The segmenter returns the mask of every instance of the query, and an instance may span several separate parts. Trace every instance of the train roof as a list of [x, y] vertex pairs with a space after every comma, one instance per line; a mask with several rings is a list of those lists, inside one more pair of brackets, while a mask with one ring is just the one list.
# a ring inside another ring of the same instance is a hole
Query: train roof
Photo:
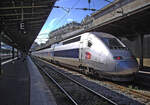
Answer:
[[110, 34], [102, 32], [88, 32], [95, 35], [98, 37], [102, 37], [111, 38], [116, 38], [116, 37]]

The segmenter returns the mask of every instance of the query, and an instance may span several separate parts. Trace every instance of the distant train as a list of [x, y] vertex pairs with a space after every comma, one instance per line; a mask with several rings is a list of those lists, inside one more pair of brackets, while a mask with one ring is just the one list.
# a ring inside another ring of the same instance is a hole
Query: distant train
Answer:
[[133, 80], [134, 76], [138, 70], [138, 64], [136, 60], [132, 54], [124, 44], [117, 38], [116, 37], [106, 33], [98, 32], [89, 32], [78, 35], [62, 41], [56, 44], [54, 44], [49, 48], [42, 50], [34, 52], [32, 52], [32, 55], [37, 56], [41, 58], [48, 59], [49, 61], [65, 65], [66, 66], [72, 67], [74, 69], [79, 70], [84, 73], [89, 74], [103, 78], [109, 79], [115, 81], [129, 81]]
[[12, 51], [10, 49], [4, 48], [2, 45], [0, 52], [0, 56], [1, 60], [4, 60], [9, 58], [12, 57]]

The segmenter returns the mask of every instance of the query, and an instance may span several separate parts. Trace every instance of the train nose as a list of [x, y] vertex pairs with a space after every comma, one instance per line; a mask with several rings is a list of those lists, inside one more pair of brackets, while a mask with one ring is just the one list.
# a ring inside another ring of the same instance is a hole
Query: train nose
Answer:
[[121, 62], [116, 62], [116, 72], [120, 73], [124, 75], [125, 74], [132, 74], [137, 72], [138, 70], [138, 66], [137, 62], [133, 61], [119, 61]]

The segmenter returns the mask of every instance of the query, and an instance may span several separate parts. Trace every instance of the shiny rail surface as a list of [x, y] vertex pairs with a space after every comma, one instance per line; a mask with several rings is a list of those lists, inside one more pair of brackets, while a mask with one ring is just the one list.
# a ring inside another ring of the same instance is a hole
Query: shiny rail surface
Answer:
[[45, 69], [40, 66], [40, 64], [36, 63], [37, 66], [44, 72], [47, 77], [53, 81], [53, 83], [55, 83], [60, 90], [69, 98], [74, 105], [78, 105], [76, 101], [67, 93], [68, 92], [64, 90], [62, 86], [60, 86], [58, 82], [56, 82], [54, 78], [47, 72], [46, 71]]

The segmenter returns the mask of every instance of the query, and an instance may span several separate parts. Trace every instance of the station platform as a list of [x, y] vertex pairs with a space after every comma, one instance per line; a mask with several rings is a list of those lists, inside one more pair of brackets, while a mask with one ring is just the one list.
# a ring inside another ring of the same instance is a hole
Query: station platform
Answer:
[[32, 61], [28, 55], [25, 61], [22, 60], [24, 59], [16, 59], [10, 62], [4, 63], [2, 66], [3, 73], [0, 77], [0, 105], [57, 105], [53, 96], [51, 92], [48, 88], [43, 78], [39, 72], [37, 68]]

